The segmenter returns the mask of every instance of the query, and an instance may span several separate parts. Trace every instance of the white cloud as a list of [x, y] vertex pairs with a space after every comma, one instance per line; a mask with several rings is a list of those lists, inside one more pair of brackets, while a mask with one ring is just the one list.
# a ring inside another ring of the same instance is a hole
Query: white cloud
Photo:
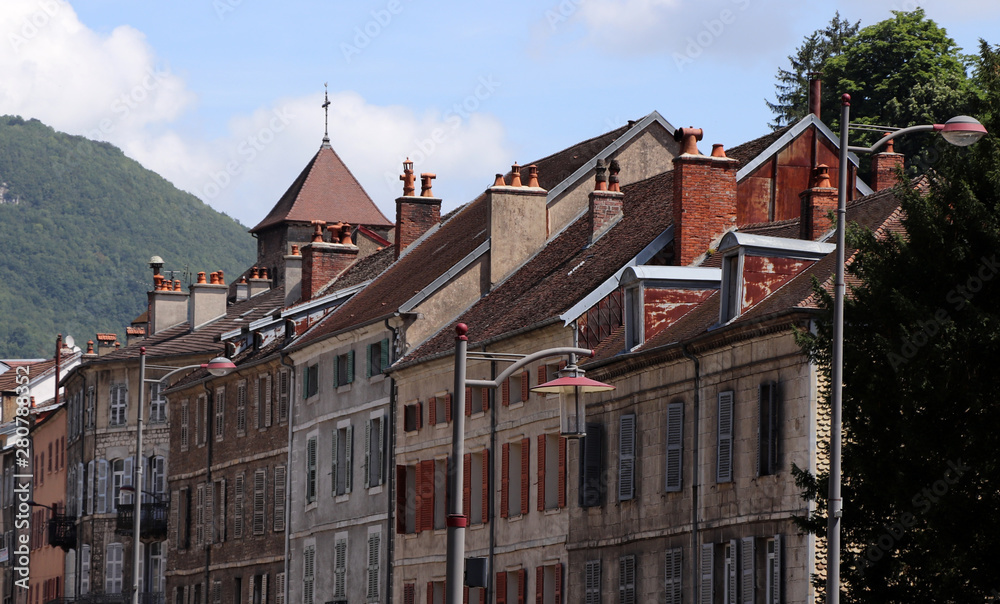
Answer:
[[[182, 79], [161, 62], [141, 31], [124, 25], [103, 36], [87, 28], [65, 0], [3, 0], [0, 4], [0, 71], [0, 112], [37, 118], [56, 129], [113, 143], [148, 168], [251, 227], [258, 222], [274, 204], [320, 146], [322, 134], [322, 95], [276, 99], [268, 106], [231, 118], [224, 136], [211, 140], [180, 132], [176, 123], [195, 108], [196, 95]], [[469, 96], [450, 109], [419, 114], [406, 107], [373, 105], [352, 91], [331, 93], [330, 124], [332, 145], [389, 219], [394, 219], [394, 200], [402, 191], [396, 178], [406, 155], [415, 160], [417, 170], [436, 172], [435, 194], [444, 197], [446, 209], [464, 202], [491, 183], [489, 176], [511, 162], [502, 127], [496, 118], [481, 111], [497, 84], [486, 77], [470, 84]]]

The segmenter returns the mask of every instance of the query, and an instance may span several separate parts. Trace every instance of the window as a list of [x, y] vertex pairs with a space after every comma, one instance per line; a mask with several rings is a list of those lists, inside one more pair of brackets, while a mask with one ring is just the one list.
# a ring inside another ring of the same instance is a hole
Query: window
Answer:
[[271, 426], [272, 422], [271, 393], [271, 378], [270, 374], [259, 375], [257, 381], [257, 389], [255, 399], [255, 409], [254, 426], [258, 429], [263, 429]]
[[226, 537], [226, 478], [215, 480], [211, 493], [212, 497], [210, 499], [212, 519], [211, 525], [212, 529], [212, 543], [219, 543], [224, 542]]
[[191, 499], [190, 488], [186, 487], [178, 490], [178, 504], [176, 509], [177, 517], [176, 550], [186, 550], [190, 544], [191, 529], [190, 524], [190, 517]]
[[129, 493], [122, 493], [121, 488], [124, 486], [131, 486], [132, 482], [133, 459], [130, 458], [114, 460], [111, 462], [112, 480], [111, 489], [111, 512], [116, 512], [120, 503], [131, 503], [133, 496]]
[[592, 507], [602, 505], [604, 488], [603, 473], [603, 425], [596, 423], [587, 423], [585, 438], [580, 441], [580, 480], [579, 497], [581, 507]]
[[478, 413], [484, 412], [489, 410], [489, 398], [490, 388], [482, 387], [484, 388], [466, 388], [465, 412], [467, 416]]
[[166, 412], [167, 408], [167, 402], [160, 392], [161, 386], [158, 382], [150, 385], [150, 416], [149, 423], [165, 423], [167, 420]]
[[386, 442], [385, 417], [380, 411], [366, 423], [365, 446], [365, 465], [366, 487], [374, 487], [382, 485], [384, 481], [384, 454]]
[[642, 294], [641, 287], [632, 287], [625, 290], [626, 316], [625, 326], [626, 328], [626, 349], [631, 350], [643, 343], [643, 322], [644, 318]]
[[379, 577], [381, 534], [380, 530], [370, 528], [368, 535], [368, 550], [367, 581], [366, 598], [368, 602], [379, 602]]
[[181, 451], [187, 451], [189, 446], [189, 401], [186, 399], [181, 402], [181, 411], [180, 434]]
[[221, 581], [217, 580], [212, 582], [212, 604], [222, 604], [222, 585]]
[[636, 604], [636, 558], [633, 554], [628, 556], [624, 556], [619, 559], [619, 602], [622, 604]]
[[262, 468], [254, 471], [253, 500], [253, 508], [252, 531], [253, 535], [263, 535], [265, 528], [265, 499], [266, 477], [266, 469]]
[[586, 561], [585, 572], [585, 582], [584, 586], [585, 592], [585, 604], [601, 604], [601, 560]]
[[751, 537], [747, 537], [740, 540], [740, 584], [741, 604], [756, 604], [755, 561], [755, 538]]
[[566, 439], [556, 435], [538, 435], [537, 475], [537, 506], [539, 511], [566, 507]]
[[775, 535], [772, 539], [768, 539], [766, 543], [766, 553], [765, 604], [781, 604], [781, 545], [782, 539], [781, 535]]
[[89, 387], [87, 392], [86, 407], [86, 428], [94, 428], [96, 419], [96, 395], [93, 387]]
[[165, 592], [165, 575], [166, 567], [165, 560], [166, 542], [153, 542], [148, 545], [147, 550], [150, 589], [148, 590], [153, 593], [161, 593]]
[[636, 420], [635, 414], [626, 414], [621, 417], [619, 436], [619, 470], [618, 501], [631, 500], [635, 494], [635, 454]]
[[428, 420], [430, 425], [434, 426], [439, 424], [443, 425], [452, 421], [452, 404], [451, 393], [430, 398], [428, 402], [429, 416]]
[[336, 599], [346, 599], [346, 564], [347, 556], [348, 536], [346, 532], [335, 534], [334, 541], [334, 590], [333, 597]]
[[368, 345], [367, 352], [367, 377], [380, 376], [389, 365], [389, 342], [387, 338], [382, 340]]
[[247, 412], [246, 408], [247, 398], [247, 384], [246, 380], [242, 380], [237, 383], [236, 412], [236, 428], [238, 437], [245, 436], [247, 424]]
[[225, 387], [220, 387], [216, 389], [214, 402], [215, 412], [214, 422], [215, 420], [214, 432], [216, 441], [220, 441], [223, 440], [224, 434], [224, 422], [225, 400]]
[[80, 585], [80, 594], [85, 595], [89, 593], [90, 581], [91, 551], [91, 546], [85, 544], [81, 546]]
[[286, 511], [285, 507], [286, 493], [286, 469], [285, 465], [275, 466], [274, 475], [274, 489], [273, 512], [273, 531], [280, 532], [285, 530], [285, 519]]
[[289, 404], [289, 394], [290, 374], [288, 369], [282, 369], [279, 373], [278, 422], [286, 422], [288, 418]]
[[417, 501], [417, 465], [396, 465], [396, 532], [410, 534], [417, 532], [419, 526], [418, 522], [416, 505]]
[[[469, 518], [469, 522], [473, 524], [480, 524], [488, 522], [491, 496], [489, 486], [490, 466], [489, 450], [484, 448], [481, 452], [468, 454], [466, 458], [470, 466], [465, 471], [465, 482], [470, 501], [468, 505], [469, 510], [466, 514]], [[446, 484], [447, 478], [446, 471], [442, 478]]]
[[318, 364], [313, 364], [305, 367], [303, 373], [303, 398], [307, 399], [318, 394]]
[[757, 460], [758, 476], [772, 475], [778, 472], [779, 418], [777, 387], [776, 382], [767, 382], [759, 386], [758, 407], [758, 419]]
[[267, 600], [268, 586], [268, 574], [263, 574], [253, 575], [250, 580], [250, 604], [266, 604]]
[[303, 604], [314, 604], [315, 557], [315, 544], [309, 544], [304, 548], [303, 557], [304, 555], [303, 574]]
[[204, 530], [205, 518], [205, 507], [206, 497], [204, 484], [199, 484], [196, 486], [195, 505], [195, 521], [194, 542], [195, 546], [202, 546], [205, 542], [205, 534]]
[[739, 302], [740, 296], [740, 273], [739, 268], [740, 254], [735, 254], [724, 259], [723, 264], [723, 290], [720, 323], [726, 323], [736, 317], [740, 311], [740, 306]]
[[196, 401], [195, 418], [194, 424], [196, 445], [200, 447], [204, 445], [207, 441], [207, 422], [208, 418], [207, 401], [207, 396], [203, 394], [198, 396]]
[[521, 604], [527, 602], [526, 597], [526, 579], [527, 571], [523, 569], [505, 572], [497, 572], [495, 585], [496, 593], [496, 604]]
[[733, 478], [733, 390], [718, 393], [717, 449], [717, 483], [731, 482]]
[[422, 427], [422, 403], [418, 401], [404, 406], [404, 432], [412, 432], [418, 430]]
[[552, 564], [554, 565], [540, 566], [536, 567], [536, 604], [562, 604], [562, 564]]
[[337, 355], [334, 362], [334, 387], [344, 386], [352, 383], [354, 379], [354, 351], [352, 350], [343, 354]]
[[127, 422], [127, 386], [124, 384], [112, 384], [110, 389], [109, 408], [109, 426], [114, 427], [125, 426]]
[[317, 484], [317, 437], [312, 437], [307, 440], [306, 455], [306, 490], [305, 497], [307, 504], [315, 502], [316, 498]]
[[332, 446], [331, 475], [332, 495], [337, 496], [351, 493], [353, 471], [352, 462], [353, 438], [353, 429], [348, 420], [344, 420], [332, 433]]
[[680, 492], [682, 488], [682, 481], [683, 467], [682, 463], [683, 445], [683, 402], [674, 402], [667, 405], [666, 447], [665, 458], [665, 491], [670, 492]]
[[714, 544], [707, 543], [702, 544], [699, 563], [699, 575], [700, 579], [699, 594], [699, 604], [712, 604], [714, 600]]
[[118, 594], [122, 592], [123, 547], [121, 543], [109, 543], [106, 549], [105, 572], [105, 585], [104, 590], [106, 594]]
[[235, 539], [242, 539], [244, 534], [244, 516], [245, 494], [245, 473], [240, 473], [235, 476], [234, 487], [234, 522], [233, 526]]
[[501, 472], [501, 517], [507, 517], [516, 516], [527, 513], [529, 501], [529, 485], [530, 481], [529, 468], [530, 439], [526, 438], [514, 443], [504, 443], [502, 449]]
[[504, 406], [521, 403], [528, 400], [530, 392], [530, 373], [526, 370], [519, 374], [510, 376], [503, 384], [501, 388], [501, 399]]

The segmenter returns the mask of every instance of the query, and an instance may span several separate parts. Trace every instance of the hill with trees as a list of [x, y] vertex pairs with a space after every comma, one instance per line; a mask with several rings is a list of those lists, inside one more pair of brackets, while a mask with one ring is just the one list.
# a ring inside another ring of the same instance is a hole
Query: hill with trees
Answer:
[[124, 327], [146, 309], [146, 293], [151, 285], [150, 256], [162, 256], [165, 270], [179, 270], [175, 278], [187, 280], [180, 271], [223, 271], [235, 277], [254, 261], [255, 243], [243, 226], [145, 168], [112, 145], [58, 132], [35, 119], [25, 120], [17, 116], [0, 116], [0, 358], [51, 356], [56, 334], [73, 335], [80, 345], [98, 332], [117, 333], [124, 344]]

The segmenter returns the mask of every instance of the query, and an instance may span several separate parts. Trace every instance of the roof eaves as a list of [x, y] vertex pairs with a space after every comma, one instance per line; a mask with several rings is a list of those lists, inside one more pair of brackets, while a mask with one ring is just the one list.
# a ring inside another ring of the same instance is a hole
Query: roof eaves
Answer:
[[491, 240], [488, 238], [474, 250], [447, 270], [414, 296], [402, 304], [399, 309], [400, 312], [411, 312], [414, 308], [425, 300], [441, 287], [447, 283], [490, 249], [490, 244]]

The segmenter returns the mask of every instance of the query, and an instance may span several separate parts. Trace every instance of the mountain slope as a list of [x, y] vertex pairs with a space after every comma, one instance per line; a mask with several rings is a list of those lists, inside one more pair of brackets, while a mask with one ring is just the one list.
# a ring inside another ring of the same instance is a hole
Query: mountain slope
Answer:
[[117, 147], [56, 131], [38, 121], [0, 115], [0, 358], [49, 355], [57, 333], [72, 334], [81, 345], [97, 332], [117, 333], [124, 344], [124, 327], [145, 309], [151, 274], [148, 264], [151, 255], [162, 256], [166, 269], [200, 271], [224, 270], [229, 278], [238, 275], [255, 259], [254, 241], [243, 226], [125, 156]]

